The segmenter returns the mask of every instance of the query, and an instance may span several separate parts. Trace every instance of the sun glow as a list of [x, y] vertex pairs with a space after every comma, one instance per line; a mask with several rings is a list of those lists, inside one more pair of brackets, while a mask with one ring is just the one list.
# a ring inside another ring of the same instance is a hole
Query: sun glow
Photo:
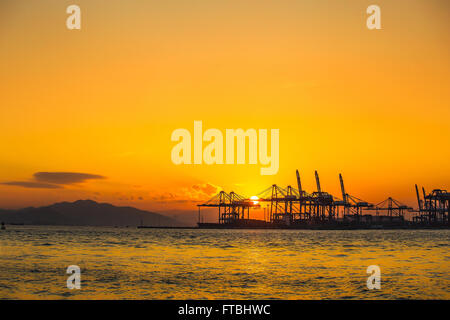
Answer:
[[257, 205], [259, 203], [258, 199], [259, 201], [259, 197], [255, 196], [251, 196], [250, 199], [251, 200], [252, 200], [254, 205]]

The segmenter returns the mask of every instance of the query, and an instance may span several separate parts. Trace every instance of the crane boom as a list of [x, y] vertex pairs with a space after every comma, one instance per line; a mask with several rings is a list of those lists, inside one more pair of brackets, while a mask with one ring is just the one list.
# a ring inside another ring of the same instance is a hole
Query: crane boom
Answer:
[[426, 200], [425, 201], [426, 197], [426, 193], [424, 188], [422, 185], [423, 198], [425, 210], [426, 210], [428, 206]]
[[339, 174], [340, 184], [341, 188], [342, 196], [344, 203], [347, 203], [347, 198], [344, 186], [344, 182], [341, 174]]
[[303, 193], [300, 177], [299, 172], [300, 171], [296, 170], [296, 174], [298, 187], [300, 198], [303, 194]]
[[415, 186], [417, 199], [418, 203], [419, 210], [422, 210], [421, 201], [420, 199], [419, 192], [417, 184]]
[[321, 188], [320, 183], [319, 176], [317, 171], [315, 171], [315, 175], [317, 187], [317, 191], [320, 193], [321, 193]]

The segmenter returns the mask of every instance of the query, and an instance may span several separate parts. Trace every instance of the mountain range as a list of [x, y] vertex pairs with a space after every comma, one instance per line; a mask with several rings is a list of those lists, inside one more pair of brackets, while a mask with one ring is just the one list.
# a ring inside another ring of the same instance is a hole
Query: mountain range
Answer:
[[43, 225], [65, 225], [88, 226], [137, 226], [141, 225], [150, 226], [184, 226], [184, 223], [172, 218], [157, 213], [146, 211], [131, 207], [120, 207], [107, 203], [101, 203], [91, 200], [78, 200], [74, 202], [63, 202], [41, 207], [31, 207], [15, 210], [6, 210], [0, 209], [0, 221], [10, 224]]

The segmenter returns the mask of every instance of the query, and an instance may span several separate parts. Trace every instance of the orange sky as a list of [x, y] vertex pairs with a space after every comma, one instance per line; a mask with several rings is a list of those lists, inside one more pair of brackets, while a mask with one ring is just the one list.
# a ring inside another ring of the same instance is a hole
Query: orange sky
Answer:
[[[390, 195], [404, 203], [415, 204], [414, 183], [431, 188], [450, 188], [450, 131], [449, 32], [449, 6], [446, 0], [350, 1], [250, 0], [154, 1], [76, 1], [82, 11], [82, 30], [66, 30], [66, 7], [75, 1], [43, 1], [5, 0], [0, 3], [0, 124], [1, 132], [0, 183], [0, 207], [11, 208], [88, 198], [153, 210], [177, 208], [196, 210], [190, 200], [207, 199], [219, 188], [251, 196], [273, 184], [295, 185], [295, 168], [300, 170], [306, 191], [314, 191], [314, 170], [319, 170], [323, 189], [339, 196], [338, 174], [342, 173], [349, 193], [376, 204]], [[277, 176], [260, 176], [260, 165], [174, 165], [171, 161], [171, 132], [179, 127], [193, 130], [193, 120], [201, 120], [205, 129], [249, 128], [280, 129], [280, 166]], [[33, 177], [36, 172], [68, 172], [98, 175], [104, 177], [61, 182], [54, 188], [45, 187], [45, 179]], [[374, 2], [381, 7], [382, 30], [367, 30], [365, 9]]]

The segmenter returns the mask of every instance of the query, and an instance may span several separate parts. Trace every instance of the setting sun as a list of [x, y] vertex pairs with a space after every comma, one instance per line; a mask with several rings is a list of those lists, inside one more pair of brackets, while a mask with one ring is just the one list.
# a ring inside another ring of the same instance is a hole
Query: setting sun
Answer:
[[251, 196], [250, 199], [251, 200], [253, 200], [253, 204], [257, 205], [259, 203], [258, 199], [259, 201], [259, 197], [255, 196]]

